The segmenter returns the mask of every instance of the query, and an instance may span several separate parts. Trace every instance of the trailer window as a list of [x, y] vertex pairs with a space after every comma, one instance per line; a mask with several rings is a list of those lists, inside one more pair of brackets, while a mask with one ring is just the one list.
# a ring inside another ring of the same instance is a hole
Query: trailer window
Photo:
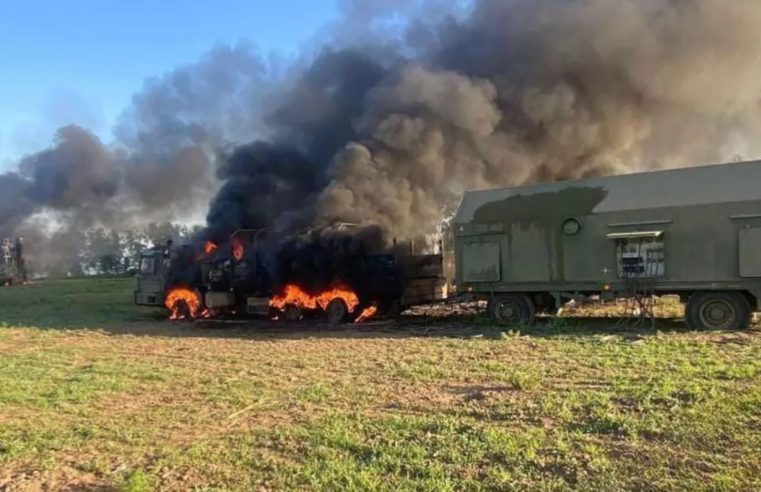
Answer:
[[665, 248], [662, 234], [645, 237], [622, 237], [616, 238], [616, 252], [618, 277], [626, 279], [641, 278], [660, 278], [665, 276]]

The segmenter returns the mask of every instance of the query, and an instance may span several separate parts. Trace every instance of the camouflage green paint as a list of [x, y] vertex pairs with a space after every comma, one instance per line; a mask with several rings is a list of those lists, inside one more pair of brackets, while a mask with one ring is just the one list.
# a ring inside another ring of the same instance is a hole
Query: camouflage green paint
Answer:
[[555, 191], [524, 194], [518, 194], [505, 199], [484, 204], [475, 211], [473, 218], [473, 223], [510, 222], [526, 219], [535, 219], [543, 217], [572, 216], [581, 216], [590, 214], [606, 197], [608, 193], [604, 187], [571, 187]]
[[[631, 287], [619, 274], [615, 239], [608, 237], [611, 233], [630, 233], [659, 230], [664, 237], [665, 275], [648, 281], [655, 292], [688, 294], [708, 290], [742, 290], [754, 296], [758, 308], [761, 289], [761, 214], [761, 161], [587, 179], [509, 189], [467, 192], [454, 220], [457, 289], [489, 295], [494, 292], [597, 293], [610, 290], [611, 294], [624, 293]], [[488, 242], [499, 246], [499, 262], [495, 261], [466, 245]], [[576, 234], [563, 232], [563, 221], [573, 216], [583, 226]], [[467, 276], [463, 275], [465, 264], [475, 266]], [[500, 280], [493, 280], [496, 270]]]

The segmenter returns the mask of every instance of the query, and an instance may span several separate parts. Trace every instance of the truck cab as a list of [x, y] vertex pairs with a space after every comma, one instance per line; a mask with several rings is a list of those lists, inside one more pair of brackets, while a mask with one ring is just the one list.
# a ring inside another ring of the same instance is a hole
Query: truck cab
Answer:
[[153, 247], [142, 252], [140, 256], [140, 266], [137, 276], [137, 287], [134, 293], [134, 300], [136, 305], [151, 306], [163, 306], [167, 292], [171, 287], [182, 285], [195, 285], [200, 272], [195, 260], [193, 248], [189, 245], [173, 246], [169, 240], [166, 245]]
[[147, 306], [163, 306], [167, 284], [166, 280], [169, 258], [169, 250], [171, 246], [169, 245], [163, 247], [155, 247], [142, 252], [140, 256], [139, 270], [137, 274], [137, 287], [134, 293], [135, 304]]

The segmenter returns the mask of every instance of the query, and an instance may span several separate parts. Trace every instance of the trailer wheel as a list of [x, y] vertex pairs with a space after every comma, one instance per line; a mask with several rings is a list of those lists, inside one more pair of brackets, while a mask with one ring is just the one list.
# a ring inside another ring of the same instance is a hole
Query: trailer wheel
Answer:
[[302, 311], [300, 307], [294, 304], [287, 304], [284, 308], [282, 318], [285, 321], [292, 322], [299, 321], [302, 317]]
[[179, 320], [188, 320], [192, 319], [192, 311], [188, 303], [183, 299], [176, 302], [175, 309]]
[[697, 293], [690, 297], [686, 307], [686, 320], [690, 329], [738, 330], [748, 328], [751, 321], [751, 311], [748, 301], [739, 292], [704, 292]]
[[494, 296], [490, 301], [487, 308], [490, 315], [497, 324], [504, 326], [525, 326], [533, 323], [535, 316], [535, 307], [533, 302], [529, 297], [522, 294], [502, 294]]
[[330, 325], [337, 325], [346, 322], [348, 317], [348, 308], [345, 302], [339, 298], [335, 298], [329, 302], [326, 308], [326, 312]]

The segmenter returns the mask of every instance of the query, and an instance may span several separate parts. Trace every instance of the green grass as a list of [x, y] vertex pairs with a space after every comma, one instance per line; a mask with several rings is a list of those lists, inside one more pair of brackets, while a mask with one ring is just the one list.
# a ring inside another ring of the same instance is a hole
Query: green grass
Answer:
[[40, 328], [95, 328], [107, 324], [122, 323], [126, 321], [136, 321], [155, 320], [157, 312], [150, 308], [137, 308], [130, 303], [136, 283], [133, 279], [117, 278], [74, 278], [70, 279], [41, 282], [34, 282], [28, 285], [11, 289], [3, 289], [0, 295], [2, 310], [0, 317], [0, 326], [32, 326]]
[[658, 330], [624, 331], [608, 322], [575, 319], [549, 322], [505, 334], [480, 317], [469, 319], [335, 330], [281, 328], [259, 321], [243, 327], [212, 328], [160, 320], [163, 312], [133, 308], [129, 279], [76, 279], [0, 290], [0, 489], [205, 490], [681, 490], [729, 491], [761, 489], [761, 332], [688, 332], [679, 323], [663, 323]]

